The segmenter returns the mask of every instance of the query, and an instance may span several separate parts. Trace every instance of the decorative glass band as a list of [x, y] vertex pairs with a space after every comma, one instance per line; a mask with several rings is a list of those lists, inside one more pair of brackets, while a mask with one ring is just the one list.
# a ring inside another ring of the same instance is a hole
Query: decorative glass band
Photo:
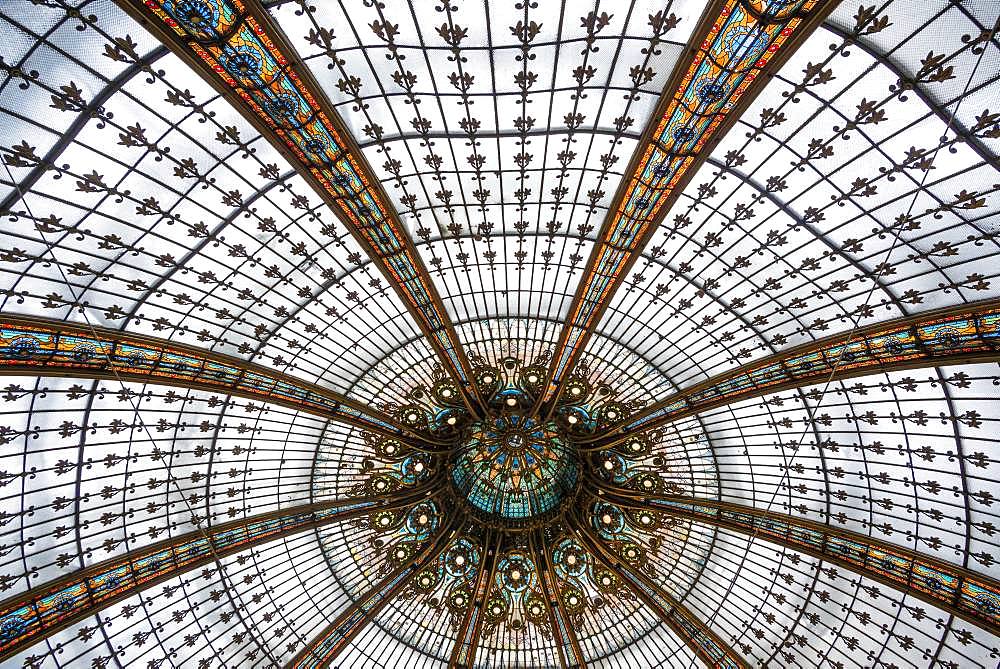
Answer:
[[789, 384], [801, 385], [826, 379], [833, 373], [855, 375], [885, 369], [933, 364], [937, 359], [965, 356], [995, 356], [1000, 348], [1000, 301], [992, 300], [972, 305], [965, 304], [948, 312], [937, 311], [909, 320], [874, 325], [856, 332], [848, 339], [843, 335], [836, 335], [742, 367], [714, 378], [653, 405], [628, 422], [610, 429], [628, 432], [651, 429], [705, 409], [757, 396]]
[[386, 435], [401, 436], [404, 432], [386, 416], [367, 410], [332, 391], [231, 357], [181, 346], [165, 340], [99, 328], [89, 328], [64, 322], [8, 316], [0, 319], [0, 373], [24, 373], [117, 377], [128, 380], [213, 389], [257, 399], [354, 425]]
[[40, 587], [13, 597], [0, 605], [0, 659], [42, 639], [68, 624], [99, 611], [125, 595], [136, 592], [164, 579], [178, 575], [214, 559], [216, 555], [230, 554], [269, 540], [355, 515], [375, 506], [374, 500], [305, 509], [298, 507], [260, 519], [251, 518], [239, 523], [229, 523], [174, 539], [172, 544], [130, 551], [124, 556], [91, 567], [49, 586]]
[[584, 277], [579, 286], [565, 327], [563, 344], [552, 360], [553, 382], [547, 390], [547, 398], [571, 370], [588, 333], [622, 281], [632, 257], [641, 251], [663, 209], [710, 139], [717, 135], [722, 122], [747, 92], [762, 70], [801, 24], [803, 16], [821, 0], [731, 0], [725, 4], [705, 35], [692, 35], [691, 44], [702, 45], [689, 64], [675, 91], [664, 91], [669, 101], [659, 118], [652, 119], [646, 145], [638, 147], [634, 171], [625, 177], [623, 193], [612, 205]]
[[750, 508], [738, 509], [728, 503], [724, 506], [709, 501], [699, 502], [652, 499], [648, 503], [656, 508], [745, 532], [778, 544], [799, 549], [821, 558], [837, 562], [863, 575], [894, 585], [905, 591], [920, 595], [923, 599], [948, 611], [952, 611], [994, 633], [1000, 632], [1000, 583], [992, 579], [853, 532], [831, 528]]
[[202, 74], [221, 83], [234, 92], [232, 103], [246, 115], [263, 122], [275, 135], [270, 139], [287, 148], [341, 216], [342, 221], [370, 252], [373, 260], [398, 292], [455, 379], [467, 389], [472, 388], [463, 353], [454, 336], [451, 323], [438, 299], [431, 279], [390, 203], [383, 201], [377, 177], [366, 170], [364, 163], [334, 122], [337, 113], [323, 101], [322, 91], [314, 91], [296, 69], [297, 54], [283, 52], [263, 21], [247, 14], [239, 0], [145, 0], [143, 4], [151, 18], [160, 21], [176, 39], [175, 43], [203, 63]]

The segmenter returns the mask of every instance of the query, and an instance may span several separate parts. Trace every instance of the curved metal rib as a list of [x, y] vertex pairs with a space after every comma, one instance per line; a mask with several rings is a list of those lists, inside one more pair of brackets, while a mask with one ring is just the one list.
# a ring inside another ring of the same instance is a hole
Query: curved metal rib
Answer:
[[548, 549], [540, 529], [536, 531], [530, 539], [534, 555], [539, 564], [540, 582], [547, 603], [551, 626], [562, 666], [567, 669], [573, 668], [586, 669], [583, 653], [579, 640], [568, 619]]
[[680, 517], [733, 530], [833, 563], [911, 595], [982, 628], [995, 635], [1000, 634], [1000, 581], [946, 562], [848, 530], [834, 528], [819, 522], [795, 518], [786, 514], [763, 510], [732, 503], [688, 497], [644, 497], [635, 491], [602, 487], [602, 500], [633, 508], [667, 513]]
[[421, 500], [437, 482], [431, 482], [402, 491], [398, 495], [379, 498], [364, 497], [296, 506], [224, 523], [128, 551], [125, 555], [106, 560], [11, 597], [0, 604], [0, 662], [53, 634], [145, 589], [214, 561], [218, 558], [240, 552], [257, 545], [307, 530], [357, 517], [377, 510], [404, 507]]
[[328, 205], [380, 269], [460, 389], [469, 410], [480, 416], [483, 411], [474, 371], [433, 282], [388, 195], [326, 95], [259, 0], [215, 0], [204, 17], [196, 7], [183, 3], [169, 3], [158, 0], [117, 0], [117, 4], [140, 22], [214, 87], [249, 122], [280, 151]]
[[831, 22], [826, 22], [823, 27], [841, 39], [850, 40], [851, 45], [859, 48], [879, 63], [886, 67], [908, 90], [913, 91], [920, 100], [930, 109], [932, 113], [977, 154], [982, 160], [1000, 171], [1000, 158], [978, 137], [957, 118], [947, 107], [934, 100], [929, 90], [913, 77], [913, 73], [906, 72], [904, 66], [892, 57], [880, 52], [864, 39], [860, 39], [853, 33]]
[[378, 614], [406, 585], [411, 577], [445, 551], [456, 534], [463, 520], [460, 514], [452, 514], [450, 522], [408, 562], [401, 564], [369, 591], [357, 599], [286, 665], [286, 669], [318, 669], [328, 667], [364, 627], [372, 621]]
[[94, 117], [93, 110], [98, 110], [126, 85], [136, 75], [150, 70], [153, 64], [169, 52], [165, 47], [160, 46], [152, 50], [145, 56], [138, 59], [106, 84], [86, 105], [39, 162], [20, 182], [13, 184], [14, 188], [0, 203], [0, 215], [7, 215], [18, 201], [22, 199], [22, 194], [29, 192], [53, 165], [58, 158], [75, 140], [77, 136]]
[[122, 380], [223, 392], [276, 404], [400, 440], [416, 450], [437, 452], [431, 437], [407, 429], [392, 417], [324, 387], [233, 357], [154, 337], [48, 319], [0, 313], [0, 375], [29, 375]]
[[642, 573], [627, 563], [615, 558], [592, 533], [583, 521], [574, 516], [569, 519], [579, 539], [592, 554], [609, 569], [621, 576], [637, 596], [690, 648], [692, 652], [709, 666], [724, 669], [749, 669], [749, 664], [695, 615]]
[[773, 392], [828, 380], [839, 380], [876, 373], [940, 365], [1000, 361], [1000, 298], [929, 311], [909, 317], [875, 324], [847, 333], [834, 335], [794, 347], [713, 377], [669, 396], [610, 428], [591, 444], [590, 449], [605, 448], [628, 439], [630, 434], [659, 428], [679, 419], [721, 406]]
[[483, 620], [483, 609], [496, 573], [496, 568], [499, 557], [501, 540], [499, 536], [488, 536], [483, 543], [483, 555], [472, 593], [473, 597], [462, 621], [448, 664], [449, 669], [470, 668], [474, 666]]
[[[657, 108], [635, 150], [607, 214], [579, 284], [552, 357], [546, 381], [535, 408], [551, 414], [590, 337], [628, 272], [692, 176], [777, 70], [837, 4], [834, 0], [795, 0], [771, 16], [756, 16], [742, 0], [715, 1], [706, 9], [688, 44], [687, 59], [679, 62], [666, 85]], [[767, 43], [760, 53], [752, 49], [730, 49], [725, 45], [730, 26], [741, 22], [750, 30], [757, 30]]]

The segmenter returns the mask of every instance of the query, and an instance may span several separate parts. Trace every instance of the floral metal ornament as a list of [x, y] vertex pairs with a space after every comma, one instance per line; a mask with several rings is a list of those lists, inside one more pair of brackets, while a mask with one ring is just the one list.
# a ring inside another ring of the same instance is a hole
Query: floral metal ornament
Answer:
[[[653, 582], [658, 565], [672, 561], [664, 536], [684, 536], [688, 519], [768, 535], [774, 541], [812, 551], [885, 582], [908, 583], [924, 597], [988, 628], [995, 626], [997, 590], [986, 577], [953, 569], [917, 554], [892, 553], [887, 547], [801, 528], [778, 518], [761, 519], [746, 511], [715, 508], [713, 502], [686, 497], [685, 475], [675, 475], [661, 443], [668, 438], [665, 420], [652, 421], [633, 433], [619, 429], [659, 410], [619, 400], [615, 389], [584, 364], [569, 381], [554, 417], [542, 424], [528, 413], [538, 397], [548, 355], [542, 353], [526, 363], [515, 357], [476, 360], [476, 376], [493, 416], [485, 421], [474, 421], [454, 399], [458, 389], [444, 376], [434, 387], [410, 389], [409, 404], [382, 405], [380, 415], [395, 416], [407, 431], [450, 440], [430, 451], [387, 429], [362, 433], [364, 455], [347, 491], [358, 500], [409, 499], [386, 507], [356, 505], [344, 523], [383, 557], [371, 575], [380, 583], [341, 621], [300, 652], [301, 662], [331, 663], [366, 623], [394, 598], [410, 599], [445, 615], [458, 639], [452, 653], [459, 664], [476, 656], [478, 646], [496, 635], [537, 635], [552, 642], [567, 665], [578, 664], [584, 653], [576, 637], [594, 614], [609, 603], [641, 602], [657, 611], [672, 630], [702, 656], [730, 667], [744, 666], [738, 655]], [[820, 352], [794, 350], [779, 362], [760, 362], [761, 369], [777, 370], [800, 383], [823, 360], [828, 364], [849, 350], [849, 371], [919, 362], [927, 355], [971, 355], [994, 359], [993, 332], [1000, 321], [991, 302], [899, 324], [889, 323], [857, 333], [856, 342], [822, 341], [813, 346]], [[140, 369], [190, 376], [192, 383], [220, 361], [207, 362], [155, 345], [144, 366], [127, 355], [146, 340], [122, 343], [109, 331], [107, 340], [53, 330], [52, 338], [0, 327], [8, 365], [26, 364], [55, 371], [69, 364], [76, 370], [121, 359], [123, 375]], [[22, 603], [5, 625], [16, 647], [33, 637]], [[296, 531], [284, 521], [247, 539], [252, 542]], [[773, 388], [758, 374], [736, 370], [731, 378], [754, 378], [763, 390]], [[443, 518], [462, 518], [462, 533], [442, 529]], [[35, 627], [42, 636], [63, 623], [59, 616]], [[51, 609], [83, 616], [92, 609], [63, 605]], [[163, 567], [169, 575], [191, 567], [184, 561]], [[573, 519], [581, 504], [587, 509], [586, 519]], [[176, 541], [169, 548], [179, 555], [188, 550]], [[213, 559], [203, 550], [190, 553], [201, 560]], [[48, 588], [45, 597], [57, 597], [62, 590]], [[125, 589], [143, 588], [141, 579]]]
[[829, 561], [888, 585], [905, 588], [908, 593], [931, 604], [942, 608], [987, 630], [1000, 630], [1000, 581], [865, 535], [784, 514], [725, 502], [678, 497], [650, 496], [632, 500], [632, 491], [608, 491], [605, 495], [633, 513], [668, 514], [672, 517], [688, 518], [749, 534]]
[[146, 546], [128, 550], [124, 556], [113, 558], [15, 596], [0, 603], [0, 659], [7, 658], [21, 649], [146, 588], [215, 561], [224, 556], [235, 554], [269, 541], [326, 525], [347, 521], [369, 513], [377, 517], [402, 514], [431, 487], [411, 489], [397, 496], [363, 497], [290, 508], [236, 521], [232, 521]]
[[[599, 500], [591, 500], [589, 521], [578, 514], [571, 516], [570, 521], [580, 542], [591, 550], [593, 558], [605, 568], [597, 577], [605, 590], [614, 586], [619, 581], [654, 611], [661, 620], [679, 637], [684, 639], [689, 648], [709, 666], [731, 669], [746, 669], [750, 665], [709, 627], [653, 580], [657, 572], [648, 565], [649, 552], [658, 550], [656, 535], [651, 533], [652, 540], [647, 540], [648, 550], [636, 540], [639, 533], [652, 532], [659, 521], [643, 522], [644, 529], [638, 530], [633, 527], [620, 508]], [[647, 514], [647, 518], [655, 518], [655, 514]]]
[[[596, 449], [628, 441], [629, 434], [647, 432], [700, 411], [786, 388], [870, 374], [876, 371], [900, 370], [981, 359], [994, 360], [1000, 348], [1000, 300], [987, 300], [951, 308], [929, 311], [914, 317], [875, 324], [845, 335], [833, 335], [788, 350], [724, 373], [688, 388], [617, 422], [602, 438], [594, 439]], [[642, 443], [640, 437], [632, 447]]]
[[427, 505], [418, 512], [424, 517], [406, 518], [405, 529], [394, 531], [396, 544], [390, 552], [392, 569], [380, 572], [384, 577], [379, 580], [374, 588], [359, 598], [291, 661], [287, 666], [302, 669], [328, 666], [366, 625], [369, 620], [401, 593], [413, 575], [435, 561], [447, 548], [450, 540], [461, 524], [461, 520], [453, 516], [443, 528], [437, 506], [421, 503]]
[[430, 435], [423, 435], [396, 422], [391, 417], [328, 389], [227, 355], [206, 351], [162, 339], [93, 326], [78, 325], [61, 321], [15, 315], [0, 317], [0, 374], [74, 375], [80, 377], [117, 379], [223, 391], [292, 408], [398, 439], [405, 439], [416, 448], [433, 449]]
[[257, 1], [223, 0], [121, 0], [120, 4], [175, 46], [210, 83], [220, 88], [248, 120], [258, 125], [269, 139], [285, 153], [334, 210], [389, 281], [439, 356], [439, 361], [462, 390], [462, 397], [476, 413], [480, 411], [469, 362], [428, 272], [401, 221], [361, 153], [326, 97], [307, 70], [297, 65], [295, 54], [264, 8]]
[[[960, 98], [953, 73], [994, 56], [997, 30], [938, 31], [955, 43], [906, 70], [912, 23], [885, 10], [914, 5], [892, 0], [833, 19], [806, 50], [805, 78], [780, 67], [836, 3], [830, 0], [712, 0], [688, 41], [690, 7], [597, 6], [574, 17], [574, 3], [206, 0], [117, 0], [154, 35], [115, 12], [132, 37], [96, 17], [115, 3], [10, 0], [57, 22], [24, 57], [2, 58], [9, 101], [42, 99], [71, 129], [11, 112], [10, 125], [39, 131], [0, 146], [11, 183], [0, 210], [5, 304], [54, 309], [66, 319], [97, 316], [122, 330], [12, 315], [0, 321], [0, 375], [5, 375], [0, 487], [21, 512], [0, 512], [0, 590], [18, 592], [0, 604], [0, 659], [30, 668], [87, 662], [97, 669], [143, 661], [209, 668], [213, 663], [326, 667], [379, 663], [582, 668], [626, 658], [727, 668], [929, 660], [944, 667], [987, 664], [1000, 655], [1000, 587], [989, 571], [996, 565], [994, 453], [1000, 301], [970, 302], [972, 294], [995, 289], [997, 237], [984, 193], [994, 191], [999, 113], [958, 108], [1000, 77], [973, 72]], [[834, 119], [832, 139], [785, 132], [797, 106]], [[925, 11], [974, 27], [981, 4], [934, 0]], [[886, 97], [870, 101], [842, 72], [888, 81]], [[31, 64], [64, 57], [87, 76], [37, 72]], [[0, 6], [7, 31], [30, 38], [37, 29]], [[190, 77], [156, 39], [221, 94], [204, 96]], [[781, 193], [797, 180], [812, 183], [809, 206]], [[789, 514], [754, 508], [773, 488]], [[949, 189], [945, 173], [967, 176], [983, 190]], [[299, 175], [323, 196], [319, 207], [295, 191]], [[760, 121], [743, 114], [770, 79]], [[897, 124], [896, 107], [925, 109], [927, 116]], [[133, 105], [166, 129], [125, 120]], [[929, 140], [888, 158], [914, 131]], [[736, 146], [723, 157], [709, 154], [725, 135]], [[241, 114], [263, 137], [240, 138]], [[900, 214], [909, 195], [928, 208]], [[73, 169], [74, 151], [99, 164]], [[328, 222], [327, 206], [356, 239]], [[909, 316], [872, 325], [880, 312]], [[142, 95], [124, 84], [146, 76]], [[401, 299], [387, 303], [386, 278]]]
[[773, 71], [837, 3], [818, 0], [729, 0], [709, 5], [693, 40], [693, 57], [675, 70], [675, 76], [667, 85], [658, 108], [627, 169], [577, 289], [554, 354], [539, 403], [554, 403], [562, 393], [587, 340], [631, 267], [684, 184], [707, 155], [709, 147], [736, 121], [741, 103], [753, 99], [764, 83], [763, 72]]

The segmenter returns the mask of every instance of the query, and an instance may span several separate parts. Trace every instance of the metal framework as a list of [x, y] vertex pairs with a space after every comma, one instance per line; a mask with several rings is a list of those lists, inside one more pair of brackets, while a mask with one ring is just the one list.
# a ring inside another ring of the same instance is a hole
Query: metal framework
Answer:
[[720, 501], [686, 497], [649, 497], [636, 490], [622, 489], [601, 485], [599, 492], [602, 500], [635, 509], [662, 512], [732, 530], [783, 546], [841, 566], [856, 573], [907, 593], [994, 634], [1000, 631], [1000, 582], [989, 577], [871, 537], [805, 519], [794, 518], [786, 514]]
[[95, 110], [99, 109], [111, 99], [128, 82], [141, 73], [148, 72], [157, 61], [170, 51], [165, 47], [161, 46], [133, 64], [112, 80], [95, 96], [89, 102], [87, 110], [83, 110], [55, 144], [31, 171], [0, 203], [0, 212], [10, 212], [21, 197], [23, 193], [29, 191], [53, 166], [58, 158], [73, 141], [84, 127], [92, 120]]
[[[14, 443], [0, 485], [22, 508], [5, 539], [0, 587], [32, 579], [34, 570], [86, 563], [93, 552], [144, 536], [181, 530], [172, 483], [193, 519], [245, 513], [275, 498], [290, 508], [183, 534], [41, 585], [0, 605], [0, 660], [100, 611], [102, 625], [80, 628], [79, 644], [47, 641], [59, 663], [128, 664], [153, 634], [163, 648], [195, 647], [222, 661], [280, 664], [310, 637], [288, 666], [327, 666], [349, 654], [387, 663], [436, 654], [457, 669], [493, 660], [584, 668], [625, 646], [664, 664], [687, 648], [708, 666], [839, 664], [837, 652], [888, 667], [913, 647], [934, 665], [971, 666], [997, 654], [999, 584], [968, 567], [995, 561], [992, 453], [996, 376], [982, 364], [999, 360], [1000, 300], [970, 302], [871, 325], [782, 350], [783, 343], [890, 308], [907, 315], [910, 304], [962, 302], [997, 280], [983, 260], [997, 243], [984, 193], [951, 187], [995, 163], [996, 113], [959, 123], [959, 103], [998, 78], [975, 73], [996, 34], [970, 29], [948, 53], [927, 55], [913, 89], [929, 111], [896, 125], [894, 103], [905, 99], [912, 33], [885, 33], [896, 61], [865, 40], [893, 26], [884, 4], [857, 10], [855, 29], [832, 30], [840, 45], [813, 44], [803, 82], [776, 72], [838, 3], [824, 0], [714, 0], [689, 38], [671, 44], [675, 2], [647, 20], [629, 8], [588, 11], [518, 2], [514, 18], [504, 2], [364, 3], [338, 22], [344, 4], [245, 0], [118, 0], [121, 5], [221, 94], [220, 110], [210, 110], [150, 65], [168, 53], [161, 45], [144, 51], [69, 1], [50, 1], [127, 68], [105, 81], [88, 107], [75, 84], [3, 62], [3, 72], [78, 116], [40, 158], [28, 138], [0, 149], [7, 167], [25, 169], [0, 207], [18, 226], [0, 257], [13, 281], [2, 295], [90, 313], [237, 348], [255, 360], [271, 347], [275, 369], [159, 338], [15, 315], [0, 320], [0, 374], [24, 376], [3, 390], [12, 415], [31, 419], [0, 426], [0, 445]], [[505, 516], [476, 506], [452, 477], [459, 452], [480, 458], [483, 443], [516, 454], [490, 470], [488, 491], [517, 509], [521, 485], [555, 503], [544, 513]], [[948, 124], [942, 138], [841, 184], [866, 152], [827, 170], [821, 161], [861, 135], [883, 157], [929, 118]], [[825, 68], [853, 47], [906, 81], [880, 101], [862, 100], [857, 117], [841, 103], [865, 94]], [[890, 519], [901, 498], [915, 514], [912, 551], [829, 525], [842, 509]], [[171, 113], [128, 116], [98, 109], [140, 71], [167, 87]], [[241, 550], [242, 585], [222, 568], [208, 585], [182, 580], [180, 604], [147, 588]], [[877, 604], [803, 567], [797, 550], [885, 584]], [[820, 499], [826, 524], [712, 499], [756, 499], [771, 487], [789, 501]], [[261, 212], [298, 173], [324, 200], [318, 210], [288, 190], [301, 214], [275, 221]], [[59, 157], [95, 143], [86, 118], [119, 135], [120, 152], [98, 148], [92, 175]], [[293, 172], [266, 163], [224, 118], [230, 106], [289, 162]], [[889, 379], [804, 393], [809, 384], [931, 367], [928, 378]], [[741, 163], [755, 142], [792, 157], [787, 174]], [[364, 403], [283, 373], [285, 345], [294, 359]], [[639, 140], [605, 216], [601, 204], [622, 142]], [[798, 171], [817, 178], [802, 192], [832, 199], [815, 209], [782, 192]], [[81, 219], [107, 217], [112, 226], [69, 223], [77, 202], [58, 188], [46, 190], [47, 175], [77, 185]], [[244, 198], [225, 175], [259, 164], [264, 182]], [[386, 314], [372, 264], [388, 279], [407, 313]], [[103, 609], [139, 592], [144, 616], [139, 624]], [[964, 143], [977, 155], [953, 171], [932, 157]], [[744, 114], [765, 87], [778, 101], [755, 125]], [[953, 545], [964, 564], [950, 565], [920, 552], [919, 545]], [[327, 207], [348, 229], [372, 263], [323, 222]], [[59, 51], [72, 39], [42, 42], [79, 66], [100, 48]], [[829, 111], [833, 136], [805, 139], [801, 130]], [[910, 594], [948, 613], [932, 631]], [[724, 157], [710, 153], [746, 125], [747, 140]], [[181, 259], [159, 252], [181, 226], [198, 242], [170, 247]], [[963, 92], [933, 90], [954, 71], [969, 75]], [[117, 399], [98, 380], [150, 383], [140, 396], [124, 383]], [[888, 223], [912, 193], [932, 203]], [[165, 206], [144, 197], [143, 178], [163, 187]], [[861, 212], [823, 222], [824, 212], [849, 202]], [[446, 555], [461, 546], [475, 565], [457, 570]], [[591, 216], [604, 218], [589, 259], [579, 252], [592, 236]], [[944, 1], [934, 12], [972, 18], [971, 9]], [[456, 320], [447, 315], [428, 268], [439, 275]], [[686, 189], [700, 165], [715, 168], [703, 187]], [[651, 120], [635, 102], [662, 89]], [[621, 506], [609, 531], [595, 505]], [[99, 634], [112, 655], [105, 659], [83, 643]], [[776, 563], [755, 537], [790, 550]], [[569, 560], [550, 537], [585, 547]], [[553, 490], [538, 482], [563, 471], [569, 484]], [[655, 615], [673, 634], [643, 635]], [[654, 270], [623, 286], [639, 259]], [[412, 521], [433, 505], [433, 531]], [[161, 137], [138, 124], [146, 117], [167, 128]], [[50, 287], [56, 266], [72, 296]], [[966, 620], [990, 634], [970, 635], [956, 620]], [[657, 231], [669, 242], [642, 254]], [[547, 463], [522, 469], [523, 453]], [[889, 398], [864, 406], [876, 387]], [[191, 167], [203, 152], [215, 166]], [[257, 401], [295, 410], [262, 411]], [[757, 349], [774, 354], [746, 365]]]
[[571, 514], [571, 519], [580, 540], [597, 560], [620, 575], [627, 582], [629, 587], [679, 638], [683, 639], [693, 653], [709, 666], [724, 669], [746, 669], [750, 666], [726, 643], [685, 607], [626, 561], [617, 558], [609, 552], [588, 528], [586, 522]]
[[[831, 0], [799, 0], [774, 8], [743, 0], [725, 0], [708, 5], [690, 43], [690, 62], [678, 67], [665, 87], [658, 106], [627, 167], [579, 283], [554, 351], [544, 389], [536, 404], [549, 412], [554, 410], [582, 352], [613, 297], [651, 237], [684, 188], [717, 143], [739, 119], [742, 112], [764, 88], [764, 84], [818, 26], [837, 3]], [[741, 25], [747, 31], [760, 31], [761, 41], [749, 49], [733, 48], [726, 36], [731, 25]]]
[[106, 560], [19, 594], [0, 603], [0, 618], [5, 633], [0, 638], [0, 661], [5, 659], [73, 624], [155, 585], [217, 561], [222, 557], [243, 552], [258, 545], [326, 525], [337, 523], [374, 512], [407, 507], [426, 496], [433, 488], [433, 484], [424, 484], [395, 494], [372, 498], [346, 499], [292, 507], [220, 524], [141, 547], [128, 549], [125, 555]]
[[389, 437], [403, 439], [416, 450], [434, 450], [432, 435], [416, 433], [394, 418], [317, 384], [307, 382], [240, 359], [153, 337], [47, 319], [8, 314], [0, 316], [0, 374], [15, 375], [62, 376], [155, 383], [164, 385], [217, 391], [273, 403]]
[[374, 587], [370, 591], [359, 597], [316, 637], [312, 640], [286, 665], [286, 669], [319, 669], [330, 666], [356, 635], [380, 613], [407, 584], [414, 575], [441, 555], [460, 531], [465, 520], [457, 514], [453, 514], [443, 523], [437, 534], [423, 544], [410, 559], [398, 565]]
[[143, 24], [214, 87], [283, 154], [332, 209], [379, 268], [437, 353], [439, 360], [461, 389], [461, 395], [473, 413], [481, 416], [482, 405], [475, 373], [431, 278], [393, 205], [348, 131], [308, 69], [298, 65], [296, 53], [259, 0], [219, 0], [217, 7], [183, 6], [168, 2], [144, 2], [140, 0], [118, 0], [118, 4]]
[[486, 602], [496, 574], [496, 568], [500, 553], [501, 537], [490, 532], [483, 544], [485, 551], [477, 570], [475, 581], [471, 591], [472, 599], [460, 624], [448, 663], [448, 668], [473, 668], [480, 638]]
[[611, 427], [591, 447], [604, 448], [627, 440], [631, 434], [658, 429], [670, 423], [706, 410], [782, 390], [827, 381], [846, 379], [881, 372], [888, 372], [940, 365], [997, 361], [1000, 357], [1000, 300], [993, 299], [923, 312], [914, 316], [871, 325], [843, 334], [836, 334], [794, 347], [713, 377], [669, 396]]
[[[1000, 168], [1000, 158], [983, 142], [981, 137], [977, 136], [951, 115], [947, 108], [935, 101], [926, 89], [926, 84], [918, 80], [910, 80], [909, 76], [900, 64], [889, 57], [882, 56], [866, 40], [857, 40], [852, 42], [885, 66], [904, 83], [908, 90], [912, 90], [920, 99], [943, 122], [949, 125], [976, 153], [982, 160], [996, 168]], [[851, 39], [851, 34], [843, 28], [831, 23], [826, 23], [823, 27], [844, 39]]]
[[575, 667], [586, 668], [584, 656], [577, 636], [569, 622], [564, 601], [551, 560], [550, 549], [546, 544], [541, 530], [536, 530], [529, 538], [532, 551], [539, 563], [541, 585], [548, 607], [548, 614], [561, 664], [564, 669]]

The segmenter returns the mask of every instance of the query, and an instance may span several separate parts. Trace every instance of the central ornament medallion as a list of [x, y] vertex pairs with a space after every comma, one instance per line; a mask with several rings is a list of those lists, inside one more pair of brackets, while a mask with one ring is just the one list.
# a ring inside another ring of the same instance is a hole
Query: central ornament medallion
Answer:
[[546, 518], [572, 496], [580, 478], [580, 461], [575, 449], [554, 422], [543, 423], [527, 416], [513, 414], [487, 418], [470, 426], [467, 438], [454, 454], [451, 475], [453, 485], [480, 519], [495, 526], [510, 528], [525, 526]]

